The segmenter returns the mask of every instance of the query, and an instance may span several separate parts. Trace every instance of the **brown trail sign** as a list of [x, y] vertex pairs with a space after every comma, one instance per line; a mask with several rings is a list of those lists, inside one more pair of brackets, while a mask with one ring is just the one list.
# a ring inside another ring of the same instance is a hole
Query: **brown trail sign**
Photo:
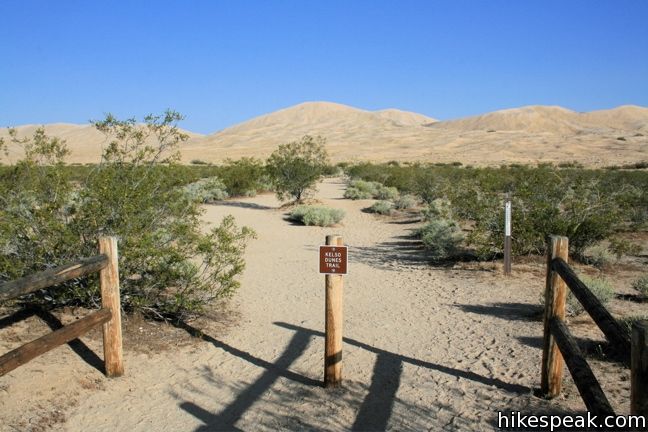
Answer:
[[347, 246], [335, 246], [327, 245], [325, 246], [320, 246], [319, 255], [319, 272], [323, 274], [338, 274], [343, 275], [347, 274]]

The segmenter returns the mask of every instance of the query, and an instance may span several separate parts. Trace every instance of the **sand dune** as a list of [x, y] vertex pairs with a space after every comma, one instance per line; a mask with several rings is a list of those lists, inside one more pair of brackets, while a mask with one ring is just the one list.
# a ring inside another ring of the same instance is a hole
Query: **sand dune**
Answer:
[[[212, 162], [245, 156], [267, 157], [278, 145], [295, 140], [307, 134], [324, 136], [333, 161], [354, 160], [388, 161], [392, 160], [442, 162], [460, 161], [466, 164], [481, 165], [495, 165], [515, 162], [520, 163], [578, 161], [588, 166], [600, 166], [629, 163], [648, 159], [648, 108], [628, 105], [612, 109], [580, 113], [556, 106], [530, 106], [504, 110], [456, 120], [440, 121], [420, 114], [394, 109], [368, 111], [330, 102], [308, 102], [260, 116], [209, 135], [193, 134], [182, 150], [185, 163], [196, 159]], [[106, 139], [89, 125], [52, 124], [45, 127], [48, 133], [66, 139], [72, 151], [70, 162], [95, 162], [99, 160], [100, 150]], [[36, 126], [31, 125], [18, 128], [21, 135], [29, 134]], [[17, 152], [12, 148], [10, 160], [16, 160]], [[6, 134], [6, 129], [0, 129], [0, 137]]]
[[607, 129], [615, 129], [631, 131], [638, 129], [648, 124], [648, 108], [633, 106], [623, 106], [608, 110], [602, 110], [585, 113], [579, 113], [557, 106], [527, 106], [519, 108], [503, 110], [463, 119], [435, 123], [427, 126], [464, 131], [495, 131], [499, 130], [508, 131], [519, 131], [535, 133], [570, 134], [586, 132], [601, 132]]
[[558, 106], [530, 106], [519, 108], [503, 110], [472, 117], [433, 124], [428, 126], [463, 131], [523, 131], [531, 133], [542, 133], [565, 134], [573, 133], [581, 129], [581, 125], [577, 120], [577, 113]]
[[[110, 140], [101, 132], [96, 129], [93, 125], [89, 124], [53, 123], [54, 124], [38, 125], [31, 124], [19, 126], [15, 128], [20, 138], [32, 136], [38, 127], [44, 127], [47, 135], [61, 138], [66, 141], [71, 153], [66, 160], [71, 163], [94, 163], [99, 162], [103, 147], [108, 144]], [[10, 144], [8, 147], [9, 154], [7, 159], [12, 163], [21, 159], [24, 155], [22, 148], [19, 146]], [[182, 131], [188, 134], [191, 139], [200, 139], [203, 135], [188, 131]], [[8, 128], [0, 128], [0, 138], [8, 139]]]
[[375, 111], [374, 113], [379, 116], [385, 118], [390, 119], [402, 125], [415, 126], [437, 122], [438, 120], [421, 114], [412, 112], [395, 109], [384, 109], [386, 110]]

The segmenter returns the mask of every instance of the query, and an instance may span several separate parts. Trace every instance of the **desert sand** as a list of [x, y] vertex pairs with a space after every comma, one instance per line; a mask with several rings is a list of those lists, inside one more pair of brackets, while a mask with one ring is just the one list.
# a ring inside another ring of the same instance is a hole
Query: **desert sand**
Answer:
[[[0, 403], [3, 415], [0, 430], [114, 431], [309, 430], [496, 430], [497, 411], [584, 411], [584, 405], [567, 374], [563, 396], [548, 402], [531, 394], [539, 386], [542, 330], [539, 300], [545, 282], [543, 261], [515, 262], [513, 278], [504, 278], [497, 263], [457, 264], [453, 267], [431, 266], [410, 233], [418, 224], [413, 216], [382, 217], [362, 212], [372, 201], [341, 200], [345, 185], [341, 179], [329, 179], [319, 185], [318, 199], [327, 205], [347, 211], [342, 225], [334, 228], [306, 227], [290, 223], [272, 194], [206, 206], [205, 223], [217, 223], [225, 214], [233, 214], [239, 223], [253, 227], [259, 235], [246, 252], [247, 265], [240, 290], [214, 319], [195, 325], [205, 332], [202, 340], [145, 352], [128, 343], [125, 352], [126, 376], [110, 380], [66, 345], [58, 348], [0, 378]], [[344, 387], [328, 391], [321, 386], [323, 370], [324, 277], [317, 272], [317, 249], [327, 234], [340, 233], [349, 247], [349, 270], [344, 289]], [[617, 413], [629, 412], [629, 372], [614, 363], [591, 361]], [[36, 336], [19, 331], [24, 322], [0, 330], [0, 350], [4, 352]], [[587, 321], [572, 322], [575, 335], [603, 339]], [[89, 348], [101, 357], [99, 335], [82, 338]], [[611, 309], [623, 307], [612, 301]]]
[[[307, 134], [325, 137], [333, 162], [360, 160], [380, 162], [390, 161], [459, 162], [476, 166], [524, 163], [578, 161], [587, 166], [597, 167], [648, 160], [648, 108], [636, 106], [622, 106], [613, 109], [579, 113], [557, 106], [532, 106], [503, 110], [463, 119], [440, 121], [420, 114], [394, 109], [368, 111], [330, 102], [307, 102], [258, 117], [208, 135], [189, 133], [190, 139], [182, 148], [183, 160], [186, 164], [194, 160], [217, 163], [225, 159], [245, 156], [268, 157], [278, 145], [297, 140]], [[48, 133], [66, 139], [72, 152], [68, 160], [75, 163], [97, 163], [106, 140], [101, 134], [87, 125], [56, 124], [45, 126]], [[33, 125], [16, 127], [22, 137], [34, 130]], [[15, 161], [20, 155], [19, 149], [11, 146], [9, 161]], [[0, 128], [0, 137], [7, 135], [7, 128]]]

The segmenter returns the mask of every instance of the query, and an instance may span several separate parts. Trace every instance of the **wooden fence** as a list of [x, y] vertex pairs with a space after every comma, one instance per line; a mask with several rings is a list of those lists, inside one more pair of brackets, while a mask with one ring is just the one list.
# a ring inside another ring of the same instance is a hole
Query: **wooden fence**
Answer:
[[99, 271], [102, 302], [102, 308], [75, 322], [6, 353], [0, 357], [0, 376], [1, 376], [60, 345], [75, 339], [97, 326], [103, 324], [103, 342], [105, 369], [106, 375], [110, 377], [120, 376], [124, 374], [122, 345], [117, 240], [113, 237], [102, 237], [99, 241], [99, 255], [83, 259], [71, 264], [54, 268], [12, 281], [0, 284], [0, 301], [8, 300], [73, 279]]
[[548, 245], [544, 319], [544, 336], [542, 366], [541, 389], [545, 396], [552, 398], [560, 393], [562, 384], [563, 362], [565, 362], [585, 403], [587, 409], [597, 415], [614, 415], [614, 411], [594, 374], [565, 323], [565, 304], [568, 287], [592, 318], [610, 342], [623, 353], [631, 353], [631, 413], [648, 417], [648, 347], [647, 343], [648, 321], [635, 323], [632, 330], [632, 338], [611, 315], [598, 299], [576, 275], [568, 264], [568, 241], [566, 237], [552, 236]]

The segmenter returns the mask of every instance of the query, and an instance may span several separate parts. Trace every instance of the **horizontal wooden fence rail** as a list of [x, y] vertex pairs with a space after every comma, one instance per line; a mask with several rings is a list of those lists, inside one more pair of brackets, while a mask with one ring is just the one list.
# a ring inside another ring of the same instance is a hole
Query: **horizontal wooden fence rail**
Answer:
[[0, 357], [0, 376], [1, 376], [26, 363], [38, 356], [47, 352], [54, 348], [77, 338], [98, 325], [107, 322], [111, 319], [112, 314], [109, 309], [102, 309], [57, 330], [15, 349]]
[[541, 388], [545, 396], [554, 397], [560, 394], [562, 384], [563, 362], [567, 364], [569, 370], [588, 410], [599, 416], [615, 415], [613, 410], [599, 383], [565, 322], [565, 303], [568, 287], [610, 342], [623, 353], [631, 352], [631, 414], [644, 416], [648, 420], [648, 353], [647, 342], [648, 322], [641, 322], [634, 325], [632, 339], [628, 334], [584, 283], [578, 278], [568, 263], [568, 241], [566, 237], [552, 236], [548, 245], [545, 297], [544, 328]]
[[0, 301], [8, 300], [96, 272], [100, 272], [100, 283], [102, 302], [102, 308], [75, 322], [6, 353], [0, 357], [0, 376], [61, 345], [77, 338], [99, 325], [103, 325], [103, 340], [105, 371], [107, 376], [112, 377], [120, 376], [124, 373], [122, 345], [117, 242], [115, 237], [101, 237], [99, 241], [100, 255], [82, 259], [74, 263], [50, 269], [12, 281], [0, 284]]
[[83, 259], [71, 264], [64, 265], [8, 282], [0, 284], [0, 301], [5, 301], [65, 282], [74, 279], [79, 278], [103, 269], [108, 265], [108, 257], [104, 254]]

